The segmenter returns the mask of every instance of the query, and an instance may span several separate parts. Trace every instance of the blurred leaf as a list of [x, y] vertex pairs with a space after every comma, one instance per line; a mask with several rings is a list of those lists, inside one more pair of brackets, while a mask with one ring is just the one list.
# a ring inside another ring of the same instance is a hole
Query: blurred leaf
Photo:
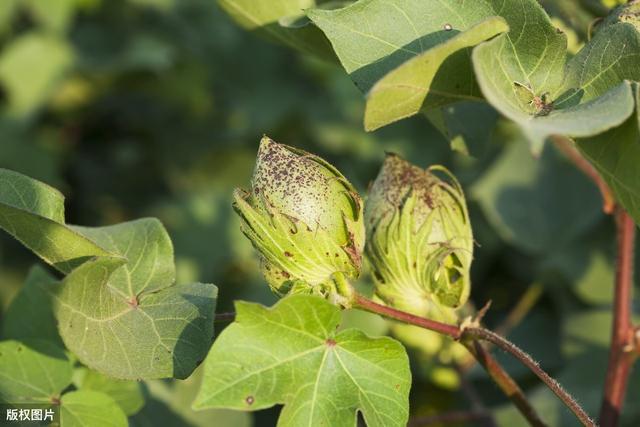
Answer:
[[[479, 46], [474, 50], [473, 60], [479, 85], [488, 101], [503, 114], [520, 125], [535, 151], [540, 151], [543, 142], [549, 136], [555, 134], [583, 137], [594, 135], [620, 125], [633, 111], [633, 99], [630, 84], [623, 79], [639, 80], [640, 74], [640, 36], [630, 24], [611, 24], [601, 31], [574, 57], [568, 62], [565, 76], [566, 48], [566, 36], [556, 30], [543, 10], [537, 5], [532, 4], [522, 16], [524, 24], [520, 31], [511, 31]], [[522, 34], [537, 34], [533, 39]]]
[[492, 140], [491, 136], [494, 130], [499, 115], [492, 107], [485, 103], [469, 102], [464, 101], [426, 112], [427, 117], [450, 142], [451, 149], [476, 159], [481, 159], [486, 156], [489, 147]]
[[218, 0], [220, 6], [232, 16], [235, 21], [247, 30], [252, 30], [304, 52], [315, 54], [328, 59], [335, 57], [325, 36], [303, 14], [304, 10], [316, 6], [316, 0]]
[[60, 32], [66, 30], [74, 14], [78, 0], [48, 0], [44, 1], [38, 0], [22, 0], [23, 4], [27, 5], [33, 14], [36, 20], [41, 23], [49, 29]]
[[106, 394], [99, 392], [87, 390], [80, 390], [67, 393], [62, 396], [60, 410], [60, 423], [65, 427], [128, 427], [127, 417], [114, 400]]
[[616, 196], [617, 201], [621, 203], [638, 224], [640, 221], [640, 169], [638, 165], [640, 161], [640, 88], [635, 83], [636, 115], [630, 117], [625, 123], [618, 127], [595, 137], [576, 141], [577, 145], [582, 152], [598, 170]]
[[526, 251], [542, 254], [579, 236], [591, 227], [598, 219], [602, 218], [601, 199], [597, 190], [590, 181], [551, 146], [545, 148], [539, 159], [534, 159], [522, 140], [522, 136], [515, 125], [503, 122], [497, 130], [503, 139], [510, 141], [494, 164], [472, 187], [472, 196], [479, 202], [488, 218], [503, 238], [512, 244]]
[[11, 41], [9, 45], [5, 47], [0, 58], [0, 81], [9, 95], [8, 113], [14, 116], [21, 116], [31, 113], [41, 106], [51, 94], [56, 84], [73, 62], [73, 53], [66, 41], [51, 34], [32, 32]]
[[14, 15], [14, 13], [17, 9], [18, 3], [19, 0], [6, 0], [0, 2], [0, 36], [9, 30], [10, 25]]
[[51, 185], [63, 186], [63, 180], [60, 174], [61, 148], [59, 135], [57, 131], [53, 134], [45, 129], [38, 131], [32, 129], [24, 123], [0, 119], [0, 163], [0, 167], [16, 171], [45, 182]]
[[575, 357], [582, 354], [588, 354], [592, 353], [594, 347], [598, 347], [605, 352], [609, 347], [611, 332], [611, 324], [613, 317], [610, 310], [591, 310], [568, 316], [563, 328], [564, 338], [562, 342], [562, 346], [563, 354], [568, 357]]
[[577, 295], [583, 300], [591, 304], [610, 305], [613, 299], [614, 267], [614, 249], [613, 241], [614, 231], [611, 226], [592, 228], [590, 232], [578, 239], [566, 245], [558, 247], [546, 255], [541, 267], [545, 271], [558, 271], [569, 281]]
[[98, 372], [84, 368], [79, 368], [74, 373], [74, 385], [80, 390], [92, 390], [104, 393], [113, 399], [127, 416], [135, 415], [145, 404], [141, 383], [136, 381], [124, 381], [108, 377]]
[[40, 340], [30, 340], [18, 341], [11, 340], [0, 342], [0, 401], [12, 403], [43, 402], [50, 403], [52, 398], [58, 398], [63, 390], [71, 383], [72, 371], [72, 363], [61, 348], [49, 342]]
[[40, 339], [48, 341], [63, 348], [62, 341], [58, 332], [53, 312], [51, 294], [58, 283], [56, 279], [39, 266], [33, 266], [30, 271], [24, 284], [9, 306], [3, 317], [2, 339]]
[[[225, 407], [246, 410], [267, 408], [279, 403], [285, 404], [278, 423], [282, 426], [315, 425], [346, 425], [354, 422], [357, 410], [361, 411], [368, 426], [405, 426], [408, 416], [408, 396], [410, 376], [406, 353], [400, 344], [388, 338], [373, 339], [354, 329], [334, 333], [340, 321], [340, 310], [323, 299], [310, 296], [295, 295], [282, 299], [271, 310], [260, 305], [241, 302], [236, 303], [237, 319], [217, 339], [205, 363], [205, 376], [202, 387], [193, 408]], [[234, 363], [229, 365], [228, 354], [234, 354]]]
[[183, 381], [149, 381], [145, 383], [148, 390], [147, 403], [141, 412], [132, 417], [132, 425], [136, 427], [155, 427], [160, 425], [164, 427], [212, 427], [249, 427], [251, 423], [251, 415], [246, 412], [216, 409], [211, 409], [200, 411], [195, 411], [190, 408], [201, 385], [203, 368], [199, 366], [191, 377]]

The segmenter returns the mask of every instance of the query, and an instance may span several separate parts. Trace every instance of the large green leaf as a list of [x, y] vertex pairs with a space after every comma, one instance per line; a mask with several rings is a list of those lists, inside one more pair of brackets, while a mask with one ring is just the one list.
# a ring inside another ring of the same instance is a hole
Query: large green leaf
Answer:
[[213, 336], [213, 318], [218, 288], [205, 284], [175, 285], [175, 271], [172, 244], [162, 224], [154, 219], [144, 219], [107, 227], [91, 228], [64, 225], [63, 197], [59, 192], [37, 181], [16, 173], [0, 169], [0, 225], [46, 261], [67, 274], [59, 286], [49, 288], [55, 293], [54, 310], [60, 334], [66, 346], [87, 366], [117, 378], [130, 379], [170, 377], [186, 378], [205, 356]]
[[90, 390], [71, 391], [62, 396], [60, 410], [61, 425], [65, 427], [128, 427], [127, 418], [125, 414], [111, 397], [104, 393]]
[[632, 116], [622, 125], [609, 131], [591, 138], [578, 140], [577, 145], [583, 154], [593, 163], [616, 196], [617, 201], [621, 203], [638, 224], [640, 221], [640, 166], [640, 113], [640, 90], [636, 84], [635, 92], [637, 115]]
[[304, 10], [317, 6], [315, 0], [218, 0], [221, 7], [240, 25], [247, 30], [251, 30], [304, 52], [311, 53], [327, 58], [333, 58], [332, 50], [326, 38], [304, 15]]
[[59, 329], [66, 346], [87, 366], [117, 378], [130, 379], [171, 377], [186, 378], [203, 358], [213, 338], [213, 320], [217, 290], [215, 286], [197, 283], [188, 285], [172, 285], [155, 292], [144, 292], [133, 297], [120, 292], [115, 284], [112, 288], [110, 278], [124, 263], [121, 259], [104, 257], [87, 262], [70, 273], [62, 282], [62, 286], [56, 297], [55, 312], [59, 322]]
[[59, 398], [61, 392], [71, 383], [72, 373], [72, 363], [61, 348], [51, 343], [41, 340], [27, 340], [21, 341], [10, 340], [0, 342], [0, 402], [20, 403], [37, 402], [49, 403], [55, 398]]
[[[451, 55], [458, 51], [475, 45], [507, 30], [508, 26], [501, 17], [490, 17], [472, 26], [468, 29], [412, 58], [388, 73], [373, 86], [368, 94], [364, 121], [366, 130], [373, 130], [417, 113], [422, 109], [428, 94], [432, 95], [430, 102], [434, 106], [438, 105], [433, 100], [433, 96], [441, 96], [443, 104], [447, 99], [446, 94], [442, 93], [442, 83], [438, 84], [437, 88], [431, 86], [440, 68]], [[458, 94], [454, 99], [464, 99], [465, 94]], [[473, 98], [472, 90], [467, 96]], [[456, 64], [457, 69], [461, 64]]]
[[405, 0], [390, 1], [380, 0], [362, 0], [340, 10], [310, 10], [306, 13], [324, 32], [330, 40], [343, 66], [360, 89], [369, 94], [365, 127], [371, 130], [416, 113], [424, 104], [424, 108], [432, 108], [463, 99], [482, 99], [473, 75], [469, 47], [506, 30], [504, 21], [496, 18], [487, 19], [497, 15], [490, 1], [426, 0], [421, 1]]
[[213, 346], [205, 363], [205, 376], [201, 390], [194, 404], [195, 409], [219, 407], [247, 410], [267, 408], [277, 404], [285, 405], [278, 422], [278, 426], [353, 426], [356, 422], [356, 413], [360, 411], [369, 426], [405, 426], [408, 418], [408, 394], [411, 381], [407, 355], [399, 343], [389, 338], [370, 338], [357, 330], [335, 331], [340, 321], [340, 310], [321, 298], [302, 295], [293, 295], [278, 302], [273, 308], [242, 302], [236, 304], [237, 320], [222, 333]]
[[520, 11], [522, 26], [518, 32], [511, 26], [511, 31], [479, 46], [473, 51], [473, 62], [479, 84], [486, 99], [503, 114], [519, 124], [531, 142], [534, 150], [538, 151], [547, 137], [554, 134], [584, 137], [598, 134], [621, 124], [633, 112], [633, 98], [630, 84], [623, 79], [640, 80], [640, 38], [632, 25], [622, 23], [606, 26], [574, 57], [566, 63], [566, 37], [554, 27], [545, 12], [534, 2], [528, 5]]

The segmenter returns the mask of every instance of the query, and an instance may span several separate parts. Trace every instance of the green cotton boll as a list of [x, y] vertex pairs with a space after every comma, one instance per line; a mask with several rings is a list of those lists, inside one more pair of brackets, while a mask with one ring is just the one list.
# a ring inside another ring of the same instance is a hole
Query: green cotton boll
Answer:
[[260, 143], [250, 191], [238, 189], [234, 192], [234, 208], [242, 220], [242, 230], [262, 256], [262, 271], [270, 287], [280, 295], [305, 292], [322, 295], [339, 304], [346, 305], [345, 296], [340, 289], [345, 283], [344, 279], [354, 279], [359, 276], [365, 237], [362, 202], [355, 189], [337, 169], [319, 157], [301, 150], [274, 142], [265, 136]]
[[453, 324], [458, 318], [455, 310], [467, 301], [470, 289], [470, 276], [469, 272], [473, 254], [473, 237], [463, 191], [454, 176], [443, 167], [435, 166], [424, 170], [413, 165], [396, 155], [388, 154], [378, 176], [370, 189], [365, 211], [367, 234], [366, 254], [372, 266], [376, 285], [376, 296], [386, 304], [418, 315]]

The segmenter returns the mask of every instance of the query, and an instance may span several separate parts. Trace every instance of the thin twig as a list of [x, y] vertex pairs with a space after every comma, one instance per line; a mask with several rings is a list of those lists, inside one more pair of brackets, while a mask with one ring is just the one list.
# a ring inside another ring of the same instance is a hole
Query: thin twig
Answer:
[[451, 412], [429, 416], [418, 417], [412, 418], [408, 424], [408, 427], [424, 427], [436, 424], [445, 424], [469, 422], [482, 421], [490, 418], [491, 414], [486, 411], [457, 411], [455, 412]]
[[536, 374], [567, 406], [585, 426], [595, 427], [595, 424], [582, 408], [578, 405], [574, 398], [570, 395], [552, 378], [525, 352], [504, 338], [486, 329], [477, 327], [468, 327], [464, 329], [454, 326], [412, 315], [374, 302], [359, 294], [355, 294], [353, 303], [354, 307], [385, 316], [389, 318], [438, 332], [459, 340], [464, 344], [466, 340], [482, 340], [490, 342], [515, 357]]
[[632, 322], [632, 311], [631, 307], [632, 295], [634, 262], [635, 222], [625, 210], [619, 207], [616, 212], [617, 244], [616, 277], [614, 295], [614, 308], [612, 330], [612, 337], [609, 356], [609, 361], [605, 383], [604, 395], [600, 415], [600, 423], [602, 427], [616, 427], [624, 402], [628, 379], [634, 360], [631, 350], [634, 345], [634, 328]]
[[546, 425], [538, 415], [536, 411], [529, 402], [522, 390], [513, 379], [487, 350], [476, 340], [471, 341], [464, 341], [463, 344], [485, 369], [489, 375], [503, 392], [513, 403], [520, 412], [527, 420], [531, 426], [538, 427], [545, 427]]
[[551, 140], [558, 149], [575, 164], [575, 166], [591, 179], [597, 186], [603, 198], [603, 211], [608, 214], [613, 213], [615, 206], [615, 198], [609, 187], [591, 163], [583, 157], [576, 147], [573, 141], [566, 137], [557, 135], [550, 137]]
[[467, 337], [471, 337], [490, 342], [513, 356], [517, 359], [538, 377], [544, 383], [548, 386], [551, 390], [574, 414], [582, 423], [585, 426], [595, 427], [596, 424], [577, 402], [556, 380], [546, 373], [531, 356], [509, 341], [496, 333], [486, 329], [478, 327], [470, 327], [463, 330], [461, 339], [463, 340]]
[[377, 303], [357, 293], [354, 296], [354, 307], [400, 321], [401, 322], [417, 326], [443, 334], [455, 339], [459, 338], [461, 331], [457, 326], [447, 324], [429, 319], [424, 318]]

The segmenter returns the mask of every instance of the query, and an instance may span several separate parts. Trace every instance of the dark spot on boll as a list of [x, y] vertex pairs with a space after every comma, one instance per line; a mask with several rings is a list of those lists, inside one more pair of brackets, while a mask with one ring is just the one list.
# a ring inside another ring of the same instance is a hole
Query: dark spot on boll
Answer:
[[245, 401], [247, 405], [251, 405], [253, 404], [255, 400], [253, 396], [250, 395], [245, 398]]

